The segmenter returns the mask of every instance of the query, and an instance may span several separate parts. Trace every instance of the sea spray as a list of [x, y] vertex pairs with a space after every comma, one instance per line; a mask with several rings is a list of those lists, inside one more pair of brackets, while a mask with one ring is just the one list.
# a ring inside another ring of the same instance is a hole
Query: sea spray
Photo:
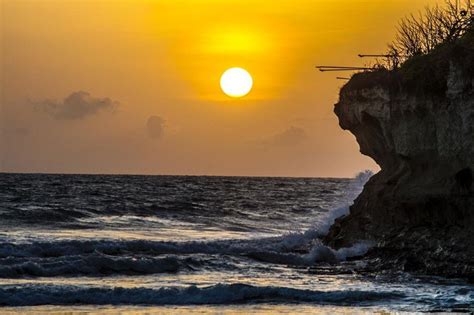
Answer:
[[[373, 174], [369, 169], [358, 173], [354, 178], [340, 200], [340, 205], [329, 211], [325, 214], [318, 217], [311, 228], [303, 232], [294, 232], [286, 234], [282, 237], [281, 244], [283, 248], [296, 248], [306, 246], [311, 243], [313, 245], [308, 254], [300, 255], [285, 254], [279, 257], [275, 254], [266, 256], [272, 258], [274, 262], [279, 260], [287, 262], [292, 261], [292, 264], [299, 265], [311, 265], [321, 261], [330, 262], [342, 261], [348, 258], [362, 255], [366, 253], [374, 243], [367, 241], [362, 241], [350, 247], [334, 250], [322, 244], [317, 238], [325, 236], [336, 219], [349, 213], [349, 208], [353, 201], [361, 192], [365, 184]], [[277, 251], [282, 248], [276, 248]]]
[[343, 196], [339, 199], [339, 204], [331, 210], [326, 213], [315, 218], [313, 225], [311, 228], [303, 232], [292, 232], [285, 235], [287, 242], [292, 243], [308, 239], [312, 239], [326, 235], [336, 219], [349, 213], [349, 207], [362, 190], [366, 182], [373, 176], [373, 172], [369, 170], [365, 170], [358, 173], [352, 180], [350, 184], [344, 192]]

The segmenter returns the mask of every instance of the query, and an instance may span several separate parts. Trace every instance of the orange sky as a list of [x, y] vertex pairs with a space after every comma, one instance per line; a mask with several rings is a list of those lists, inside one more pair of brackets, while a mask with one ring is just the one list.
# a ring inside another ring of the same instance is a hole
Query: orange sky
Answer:
[[[436, 0], [182, 0], [157, 1], [119, 0], [2, 0], [1, 33], [2, 93], [0, 119], [0, 171], [28, 172], [239, 175], [348, 177], [363, 169], [378, 169], [372, 160], [360, 154], [354, 136], [340, 129], [332, 111], [341, 82], [334, 79], [336, 75], [319, 73], [313, 67], [317, 64], [360, 65], [357, 53], [380, 53], [394, 36], [396, 22], [408, 13], [417, 11]], [[240, 99], [231, 99], [220, 92], [219, 79], [223, 71], [234, 66], [243, 67], [253, 75], [254, 87], [250, 94]]]

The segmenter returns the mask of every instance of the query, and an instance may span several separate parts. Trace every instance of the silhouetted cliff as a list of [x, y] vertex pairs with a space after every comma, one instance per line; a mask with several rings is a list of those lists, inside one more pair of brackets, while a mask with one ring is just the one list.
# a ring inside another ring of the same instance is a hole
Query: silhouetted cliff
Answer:
[[445, 275], [474, 277], [474, 193], [473, 186], [474, 154], [474, 35], [469, 33], [455, 43], [443, 45], [430, 54], [411, 58], [399, 69], [393, 71], [381, 70], [357, 74], [341, 89], [339, 102], [334, 107], [342, 128], [354, 134], [360, 146], [360, 152], [371, 157], [381, 166], [381, 171], [370, 179], [350, 210], [350, 214], [337, 220], [324, 241], [336, 248], [349, 245], [359, 240], [374, 240], [379, 244], [369, 253], [369, 257], [375, 257], [379, 267], [401, 268], [406, 270]]

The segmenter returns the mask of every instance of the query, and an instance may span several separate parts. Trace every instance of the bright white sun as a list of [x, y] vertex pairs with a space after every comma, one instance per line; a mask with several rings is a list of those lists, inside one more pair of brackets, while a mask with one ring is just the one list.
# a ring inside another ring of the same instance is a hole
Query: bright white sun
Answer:
[[237, 98], [242, 97], [248, 94], [252, 88], [253, 84], [253, 80], [251, 76], [245, 69], [235, 67], [229, 69], [225, 71], [221, 77], [220, 82], [221, 88], [226, 95]]

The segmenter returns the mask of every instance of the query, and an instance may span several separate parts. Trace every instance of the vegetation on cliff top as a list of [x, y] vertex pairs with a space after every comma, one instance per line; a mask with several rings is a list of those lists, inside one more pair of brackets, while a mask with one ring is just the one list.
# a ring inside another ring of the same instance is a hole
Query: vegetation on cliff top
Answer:
[[466, 76], [474, 77], [474, 23], [473, 6], [470, 0], [466, 0], [462, 9], [457, 2], [448, 1], [444, 9], [438, 7], [428, 8], [417, 17], [411, 15], [400, 22], [396, 39], [389, 47], [388, 56], [384, 63], [377, 65], [373, 70], [355, 74], [351, 80], [342, 88], [341, 93], [379, 86], [396, 93], [402, 91], [417, 96], [443, 97], [447, 89], [447, 79], [451, 63], [459, 65]]

